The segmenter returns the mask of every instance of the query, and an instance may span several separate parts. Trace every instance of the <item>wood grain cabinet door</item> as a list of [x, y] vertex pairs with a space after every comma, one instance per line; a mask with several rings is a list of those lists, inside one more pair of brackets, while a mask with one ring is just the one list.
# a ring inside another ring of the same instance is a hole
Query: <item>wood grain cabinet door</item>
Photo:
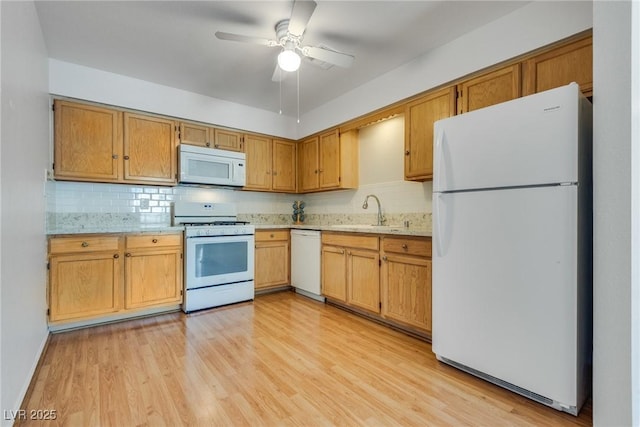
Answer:
[[375, 251], [371, 251], [352, 249], [347, 248], [348, 292], [348, 303], [357, 307], [376, 313], [380, 313], [380, 260], [379, 253]]
[[323, 295], [343, 302], [347, 302], [347, 265], [346, 250], [343, 248], [323, 245], [321, 253], [321, 286]]
[[593, 59], [592, 36], [588, 37], [531, 58], [524, 63], [523, 74], [523, 95], [528, 95], [558, 87], [574, 82], [578, 83], [582, 92], [586, 96], [593, 96]]
[[246, 172], [246, 189], [263, 190], [271, 190], [272, 186], [272, 139], [253, 135], [245, 135]]
[[392, 254], [383, 256], [382, 263], [382, 313], [383, 317], [420, 329], [430, 334], [432, 329], [431, 308], [432, 297], [431, 292], [432, 271], [430, 259]]
[[318, 151], [319, 147], [319, 139], [317, 136], [305, 140], [299, 143], [298, 148], [298, 153], [299, 159], [298, 163], [299, 183], [299, 190], [302, 192], [315, 190], [319, 188], [319, 171], [318, 167], [319, 155]]
[[433, 125], [435, 121], [453, 116], [456, 110], [456, 90], [454, 86], [440, 91], [435, 92], [408, 104], [405, 110], [405, 159], [404, 163], [405, 173], [405, 180], [423, 181], [433, 178]]
[[65, 179], [83, 181], [92, 181], [115, 182], [121, 178], [122, 146], [122, 112], [116, 110], [61, 100], [54, 100], [54, 174], [56, 179]]
[[125, 309], [131, 309], [178, 303], [182, 302], [182, 269], [181, 248], [159, 249], [152, 252], [140, 251], [129, 251], [125, 253]]
[[162, 118], [124, 112], [124, 179], [128, 181], [162, 184], [176, 184], [177, 157], [174, 128], [174, 121]]
[[520, 64], [518, 63], [468, 80], [458, 85], [458, 113], [464, 113], [521, 97], [521, 87]]
[[257, 242], [255, 246], [255, 289], [257, 290], [289, 284], [289, 270], [290, 250], [288, 241], [273, 241], [271, 242]]
[[183, 144], [207, 147], [212, 147], [213, 133], [213, 128], [208, 127], [208, 126], [184, 122], [180, 122], [180, 143]]
[[296, 142], [273, 139], [273, 146], [272, 168], [273, 174], [272, 188], [274, 191], [289, 192], [296, 192]]
[[214, 131], [214, 148], [215, 148], [233, 151], [243, 151], [243, 134], [238, 132], [215, 128]]
[[324, 189], [340, 187], [340, 173], [341, 172], [340, 157], [341, 153], [340, 148], [340, 141], [339, 130], [326, 133], [320, 136], [319, 145], [319, 187]]
[[117, 312], [122, 309], [122, 275], [121, 264], [122, 260], [119, 253], [109, 252], [95, 252], [87, 253], [51, 256], [50, 261], [49, 319], [51, 322], [94, 317]]

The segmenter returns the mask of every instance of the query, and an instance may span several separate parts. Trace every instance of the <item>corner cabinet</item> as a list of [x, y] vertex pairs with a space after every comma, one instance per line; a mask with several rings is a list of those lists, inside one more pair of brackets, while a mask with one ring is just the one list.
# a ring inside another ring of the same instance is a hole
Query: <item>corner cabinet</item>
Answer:
[[256, 292], [290, 285], [290, 233], [288, 229], [274, 229], [272, 230], [256, 230], [255, 235], [255, 269], [254, 276], [255, 288]]
[[174, 121], [156, 116], [128, 113], [108, 108], [62, 100], [54, 100], [54, 178], [63, 180], [150, 184], [159, 185], [175, 185], [177, 169], [175, 127]]
[[251, 190], [295, 193], [296, 189], [296, 142], [288, 141], [253, 135], [244, 135], [247, 168], [246, 183], [244, 189]]
[[49, 284], [48, 288], [49, 320], [50, 325], [59, 325], [72, 322], [76, 325], [86, 321], [96, 322], [130, 317], [177, 308], [182, 301], [183, 278], [182, 273], [182, 233], [144, 233], [140, 234], [71, 235], [51, 237], [49, 241]]
[[298, 163], [299, 179], [298, 192], [302, 193], [335, 189], [344, 189], [357, 188], [359, 175], [358, 146], [357, 130], [351, 130], [347, 132], [341, 133], [336, 129], [304, 140], [298, 144]]
[[405, 109], [405, 159], [404, 164], [405, 180], [420, 181], [432, 179], [433, 175], [433, 124], [438, 120], [456, 115], [456, 87], [451, 87], [427, 95], [408, 104]]

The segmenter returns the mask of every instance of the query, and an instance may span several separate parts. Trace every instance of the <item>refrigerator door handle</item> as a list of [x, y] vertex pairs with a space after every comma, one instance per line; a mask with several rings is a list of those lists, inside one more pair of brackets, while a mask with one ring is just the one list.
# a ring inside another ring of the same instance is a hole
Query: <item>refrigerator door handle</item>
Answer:
[[435, 223], [435, 252], [438, 257], [442, 257], [443, 253], [442, 246], [442, 236], [444, 231], [442, 226], [444, 221], [440, 210], [441, 200], [442, 194], [437, 193], [433, 199], [434, 203], [433, 209], [434, 209], [436, 222]]
[[444, 188], [443, 183], [445, 176], [443, 173], [443, 169], [442, 167], [443, 163], [445, 139], [444, 138], [444, 130], [440, 129], [437, 133], [435, 144], [434, 186], [434, 190], [439, 191]]

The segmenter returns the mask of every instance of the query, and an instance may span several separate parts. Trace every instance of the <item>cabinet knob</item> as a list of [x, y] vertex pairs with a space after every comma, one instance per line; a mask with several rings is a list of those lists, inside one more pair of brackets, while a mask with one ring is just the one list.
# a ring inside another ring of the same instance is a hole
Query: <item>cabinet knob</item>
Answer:
[[270, 171], [266, 171], [266, 174], [269, 175], [272, 173]]
[[402, 248], [405, 250], [409, 249], [408, 248], [407, 244], [402, 244]]
[[351, 251], [349, 251], [348, 250], [347, 255], [351, 256]]
[[155, 237], [153, 240], [152, 238], [152, 243], [157, 243], [158, 241]]
[[405, 153], [406, 156], [410, 155], [410, 151], [408, 150], [406, 150]]
[[277, 172], [275, 171], [273, 171], [272, 174], [273, 176], [277, 176]]
[[210, 147], [211, 145], [211, 143], [210, 142], [206, 142], [205, 146], [206, 144], [206, 147]]
[[343, 254], [345, 253], [345, 251], [343, 248], [340, 253]]
[[321, 173], [325, 172], [321, 169], [319, 169], [319, 172]]
[[274, 238], [274, 234], [270, 234], [270, 238]]
[[388, 260], [387, 256], [383, 256], [382, 259], [382, 260], [386, 262]]
[[118, 155], [117, 154], [113, 154], [112, 157], [112, 159], [118, 159]]
[[89, 245], [89, 243], [85, 241], [84, 240], [81, 244], [82, 247], [88, 247]]
[[218, 148], [220, 146], [218, 144], [214, 144], [214, 148]]
[[125, 253], [125, 257], [131, 257], [131, 253]]
[[317, 173], [319, 172], [317, 168], [314, 172], [315, 174], [319, 174]]
[[129, 160], [129, 156], [127, 155], [126, 154], [123, 158], [125, 159], [123, 160]]
[[119, 258], [119, 254], [114, 254], [113, 257], [114, 259], [118, 259]]

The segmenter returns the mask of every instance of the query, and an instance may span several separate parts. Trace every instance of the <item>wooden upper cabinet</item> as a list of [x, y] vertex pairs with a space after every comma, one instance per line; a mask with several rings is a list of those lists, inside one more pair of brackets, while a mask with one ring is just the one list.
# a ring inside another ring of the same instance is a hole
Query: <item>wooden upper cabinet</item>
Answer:
[[292, 141], [288, 141], [273, 139], [272, 154], [273, 175], [272, 188], [275, 191], [290, 192], [296, 192], [296, 143]]
[[122, 146], [122, 112], [112, 109], [61, 100], [54, 100], [54, 175], [56, 179], [87, 181], [94, 181], [115, 182], [121, 178]]
[[176, 183], [177, 166], [174, 130], [175, 125], [174, 121], [152, 116], [129, 113], [124, 113], [124, 180], [170, 184]]
[[211, 147], [213, 138], [213, 128], [209, 127], [209, 126], [185, 122], [180, 122], [180, 143], [183, 144], [200, 146], [205, 147]]
[[272, 140], [269, 138], [251, 135], [245, 135], [245, 150], [247, 167], [246, 168], [246, 182], [245, 189], [267, 190], [271, 190], [272, 186]]
[[316, 190], [319, 186], [319, 151], [319, 137], [315, 136], [302, 141], [298, 146], [298, 163], [299, 185], [299, 191], [303, 192]]
[[312, 137], [299, 143], [298, 150], [298, 156], [299, 192], [304, 192], [344, 188], [357, 188], [359, 176], [357, 129], [341, 133], [337, 129], [317, 136]]
[[427, 95], [408, 104], [405, 111], [405, 156], [404, 167], [406, 180], [424, 181], [433, 177], [433, 125], [435, 121], [455, 115], [456, 107], [456, 87], [451, 87]]
[[214, 139], [213, 137], [214, 147], [216, 148], [233, 151], [243, 151], [243, 134], [239, 132], [232, 131], [223, 129], [215, 128], [214, 131]]
[[463, 82], [458, 85], [458, 113], [460, 114], [489, 106], [521, 97], [521, 87], [520, 64], [518, 63], [476, 77]]
[[586, 96], [592, 96], [593, 90], [593, 62], [592, 35], [582, 39], [538, 55], [524, 62], [523, 71], [523, 96], [559, 87], [574, 82], [578, 83], [582, 92]]

